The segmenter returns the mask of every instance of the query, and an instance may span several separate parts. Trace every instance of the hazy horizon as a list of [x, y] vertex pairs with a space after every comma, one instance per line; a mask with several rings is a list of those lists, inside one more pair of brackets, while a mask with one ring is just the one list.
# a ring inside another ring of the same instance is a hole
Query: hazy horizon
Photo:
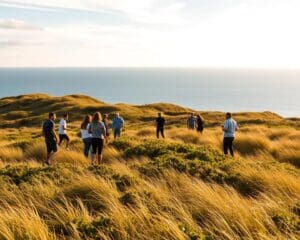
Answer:
[[97, 98], [109, 103], [125, 102], [133, 104], [145, 104], [157, 102], [169, 102], [199, 110], [238, 111], [271, 111], [289, 117], [299, 117], [300, 102], [299, 87], [300, 71], [252, 71], [199, 69], [157, 68], [1, 68], [0, 77], [2, 84], [0, 91], [0, 97], [11, 96], [41, 92], [56, 96], [71, 94], [83, 94]]

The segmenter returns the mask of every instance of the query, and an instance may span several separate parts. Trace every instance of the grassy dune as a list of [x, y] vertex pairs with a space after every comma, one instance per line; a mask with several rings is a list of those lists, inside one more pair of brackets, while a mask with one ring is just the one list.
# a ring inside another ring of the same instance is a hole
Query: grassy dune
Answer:
[[[185, 120], [190, 109], [170, 104], [153, 104], [141, 106], [122, 104], [111, 105], [86, 96], [74, 95], [62, 97], [55, 97], [40, 94], [5, 98], [0, 100], [0, 183], [0, 239], [163, 239], [189, 239], [193, 240], [228, 239], [300, 239], [300, 121], [296, 119], [285, 119], [271, 112], [257, 113], [237, 113], [233, 115], [241, 127], [236, 140], [237, 157], [233, 158], [224, 156], [221, 152], [222, 132], [220, 128], [225, 113], [217, 112], [205, 112], [206, 128], [203, 135], [186, 129]], [[80, 122], [86, 113], [92, 113], [97, 110], [103, 113], [120, 112], [128, 121], [123, 137], [115, 142], [111, 140], [104, 150], [104, 165], [91, 167], [90, 162], [83, 157], [81, 140], [78, 135]], [[60, 150], [55, 157], [53, 167], [43, 167], [41, 163], [45, 157], [45, 147], [40, 135], [41, 122], [49, 111], [56, 111], [59, 115], [64, 113], [63, 108], [71, 115], [70, 132], [72, 138], [71, 151]], [[152, 120], [158, 111], [164, 112], [167, 120], [166, 139], [157, 141]]]

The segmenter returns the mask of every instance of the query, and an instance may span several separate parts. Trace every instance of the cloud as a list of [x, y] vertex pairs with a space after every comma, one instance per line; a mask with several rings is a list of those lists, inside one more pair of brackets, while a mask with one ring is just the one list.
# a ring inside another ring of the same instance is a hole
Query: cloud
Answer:
[[17, 46], [22, 45], [22, 42], [14, 40], [12, 41], [8, 41], [10, 40], [6, 41], [0, 40], [0, 46], [4, 48], [5, 47], [13, 47]]
[[157, 24], [180, 25], [186, 24], [187, 20], [180, 16], [180, 11], [185, 5], [184, 0], [170, 0], [166, 1], [152, 0], [71, 0], [73, 1], [65, 0], [47, 0], [43, 1], [37, 0], [0, 0], [0, 5], [25, 8], [31, 8], [37, 10], [47, 10], [51, 11], [68, 10], [76, 10], [98, 12], [109, 12], [113, 14], [125, 14], [134, 21], [141, 23]]
[[155, 10], [150, 11], [147, 9], [140, 9], [139, 11], [131, 12], [131, 18], [137, 21], [137, 22], [155, 24], [161, 24], [174, 25], [181, 26], [185, 25], [189, 23], [189, 20], [185, 18], [180, 15], [181, 10], [186, 6], [183, 2], [175, 2], [165, 6], [160, 6], [159, 8], [155, 8]]
[[[288, 67], [293, 66], [300, 67], [300, 48], [298, 47], [300, 40], [298, 25], [300, 18], [298, 11], [300, 3], [294, 2], [292, 6], [288, 3], [276, 4], [259, 4], [259, 0], [254, 0], [250, 3], [235, 4], [218, 13], [200, 20], [195, 17], [191, 24], [181, 17], [181, 13], [187, 11], [188, 6], [182, 1], [161, 1], [151, 0], [147, 1], [112, 0], [108, 1], [82, 0], [81, 3], [88, 3], [96, 9], [114, 7], [114, 11], [124, 11], [140, 24], [130, 22], [107, 25], [90, 21], [63, 22], [43, 27], [43, 31], [28, 31], [34, 26], [17, 20], [0, 20], [1, 25], [0, 30], [0, 66], [154, 66], [215, 67]], [[175, 27], [164, 26], [160, 28], [162, 22], [166, 24], [176, 23]], [[63, 4], [66, 0], [60, 0], [58, 4]], [[81, 2], [74, 0], [77, 4]]]
[[[130, 25], [121, 25], [115, 26], [91, 24], [78, 24], [75, 26], [72, 24], [56, 27], [48, 27], [41, 31], [0, 31], [0, 39], [5, 39], [5, 48], [0, 48], [0, 66], [127, 66], [134, 66], [138, 64], [146, 65], [153, 61], [152, 57], [156, 58], [156, 54], [149, 50], [159, 41], [158, 35], [161, 31], [148, 29]], [[14, 40], [17, 44], [13, 45]]]
[[4, 29], [19, 30], [28, 30], [32, 31], [41, 30], [41, 28], [31, 25], [19, 20], [13, 19], [0, 19], [0, 29]]
[[36, 0], [0, 0], [0, 3], [8, 5], [17, 5], [30, 7], [53, 8], [79, 9], [84, 10], [101, 11], [104, 9], [116, 10], [125, 12], [129, 12], [133, 10], [140, 9], [144, 9], [150, 6], [154, 2], [158, 0], [108, 0], [110, 1], [104, 0], [71, 0], [73, 1], [65, 0], [42, 0], [44, 1]]

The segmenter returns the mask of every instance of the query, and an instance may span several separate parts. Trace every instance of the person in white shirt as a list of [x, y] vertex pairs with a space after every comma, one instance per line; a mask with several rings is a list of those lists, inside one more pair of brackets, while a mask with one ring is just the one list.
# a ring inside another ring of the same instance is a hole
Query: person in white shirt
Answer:
[[90, 150], [92, 143], [92, 136], [89, 132], [90, 122], [91, 124], [92, 117], [91, 115], [87, 115], [81, 125], [81, 137], [84, 144], [84, 154], [87, 159], [89, 156]]
[[226, 112], [226, 119], [223, 126], [222, 127], [224, 133], [223, 146], [224, 154], [227, 155], [228, 153], [228, 148], [232, 157], [233, 155], [234, 157], [234, 151], [233, 144], [235, 136], [235, 132], [239, 129], [238, 128], [236, 121], [232, 118], [232, 114], [228, 112], [227, 114]]
[[59, 144], [57, 145], [61, 146], [62, 143], [65, 139], [66, 141], [66, 148], [68, 151], [69, 147], [70, 139], [68, 135], [67, 134], [67, 122], [69, 118], [68, 114], [64, 114], [63, 118], [60, 120], [59, 125]]

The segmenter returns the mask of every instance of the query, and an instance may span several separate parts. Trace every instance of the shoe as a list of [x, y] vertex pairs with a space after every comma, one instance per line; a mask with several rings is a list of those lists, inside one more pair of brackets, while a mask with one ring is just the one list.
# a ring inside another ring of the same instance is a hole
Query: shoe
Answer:
[[51, 166], [51, 163], [49, 161], [45, 161], [44, 164], [48, 166]]

